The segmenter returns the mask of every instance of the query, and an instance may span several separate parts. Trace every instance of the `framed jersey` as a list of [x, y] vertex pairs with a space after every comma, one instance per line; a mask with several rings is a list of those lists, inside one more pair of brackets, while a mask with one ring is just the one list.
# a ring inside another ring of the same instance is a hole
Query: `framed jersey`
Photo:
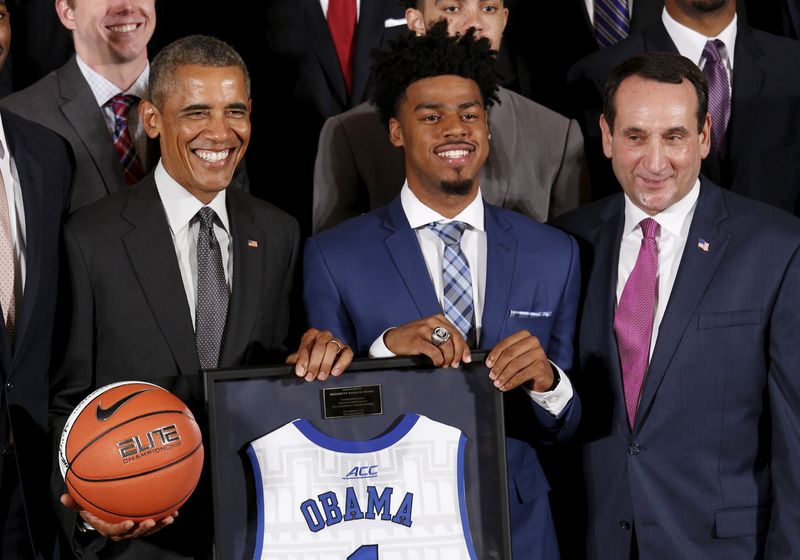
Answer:
[[215, 558], [271, 560], [417, 560], [510, 558], [510, 552], [502, 402], [502, 395], [492, 387], [480, 355], [475, 355], [472, 363], [458, 369], [436, 369], [407, 358], [356, 360], [343, 376], [309, 384], [293, 376], [288, 366], [207, 371], [206, 390], [209, 414], [210, 462], [214, 493]]

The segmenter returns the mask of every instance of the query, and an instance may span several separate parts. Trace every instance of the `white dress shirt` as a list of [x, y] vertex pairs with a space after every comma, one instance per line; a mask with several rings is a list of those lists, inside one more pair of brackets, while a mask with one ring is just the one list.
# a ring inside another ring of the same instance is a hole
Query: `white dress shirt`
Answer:
[[[320, 0], [321, 7], [324, 15], [327, 21], [328, 8], [330, 0]], [[356, 0], [357, 17], [356, 22], [360, 16], [360, 10], [361, 0]]]
[[1, 117], [0, 120], [0, 169], [5, 187], [6, 198], [9, 212], [9, 218], [17, 270], [19, 275], [19, 282], [16, 282], [15, 298], [16, 315], [17, 319], [21, 316], [21, 312], [26, 275], [26, 225], [21, 186], [14, 160], [9, 150]]
[[[637, 260], [643, 235], [639, 223], [646, 218], [653, 218], [660, 226], [659, 232], [656, 238], [658, 245], [658, 294], [650, 346], [651, 358], [657, 338], [661, 321], [668, 303], [678, 270], [699, 195], [700, 183], [699, 178], [686, 196], [655, 216], [650, 216], [636, 206], [625, 195], [625, 223], [620, 248], [616, 297], [618, 304], [624, 288]], [[693, 240], [695, 244], [701, 240]]]
[[[174, 180], [166, 171], [160, 160], [154, 172], [155, 183], [166, 214], [191, 315], [192, 324], [195, 325], [196, 290], [197, 286], [197, 241], [199, 233], [199, 210], [205, 205]], [[232, 284], [233, 260], [229, 220], [226, 207], [226, 192], [222, 189], [207, 206], [213, 209], [217, 216], [214, 223], [214, 232], [220, 247], [223, 267], [229, 292]]]
[[[134, 83], [126, 91], [121, 91], [117, 86], [95, 71], [82, 60], [80, 56], [76, 55], [76, 61], [81, 72], [89, 85], [106, 123], [109, 133], [113, 134], [115, 126], [115, 116], [112, 108], [105, 104], [116, 95], [121, 94], [133, 95], [141, 99], [146, 98], [149, 76], [149, 63]], [[131, 133], [137, 156], [144, 169], [147, 169], [147, 137], [140, 122], [138, 112], [133, 106], [128, 114], [128, 128]]]
[[714, 39], [720, 39], [726, 47], [721, 50], [721, 56], [725, 60], [729, 81], [729, 92], [732, 91], [734, 59], [735, 43], [737, 31], [737, 16], [735, 15], [727, 27], [714, 37], [708, 37], [679, 23], [669, 15], [665, 7], [662, 13], [662, 21], [670, 37], [681, 55], [693, 61], [702, 69], [705, 65], [705, 59], [702, 55], [707, 41]]
[[[589, 16], [590, 21], [594, 26], [594, 0], [585, 0], [586, 9]], [[627, 2], [629, 16], [632, 20], [634, 0], [628, 0]], [[562, 0], [555, 0], [558, 1], [564, 1]]]
[[[479, 189], [477, 196], [465, 209], [452, 219], [444, 217], [421, 202], [411, 190], [406, 182], [401, 190], [400, 197], [403, 210], [411, 228], [415, 231], [437, 299], [441, 303], [443, 299], [443, 283], [442, 278], [444, 243], [436, 233], [425, 226], [431, 223], [459, 221], [469, 225], [462, 235], [461, 248], [469, 265], [473, 291], [474, 320], [477, 344], [481, 339], [481, 325], [485, 295], [487, 259], [487, 243], [484, 225], [484, 203]], [[558, 415], [572, 398], [573, 390], [570, 381], [561, 369], [556, 366], [562, 379], [552, 392], [535, 392], [523, 387], [535, 402], [554, 415]], [[391, 357], [395, 355], [385, 346], [384, 335], [392, 326], [373, 342], [369, 351], [370, 357]]]

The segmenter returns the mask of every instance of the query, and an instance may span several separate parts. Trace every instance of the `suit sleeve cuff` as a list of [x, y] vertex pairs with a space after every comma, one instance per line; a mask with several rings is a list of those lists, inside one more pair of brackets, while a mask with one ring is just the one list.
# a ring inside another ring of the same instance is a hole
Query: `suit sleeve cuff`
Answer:
[[563, 371], [555, 364], [551, 362], [553, 366], [558, 372], [561, 379], [553, 391], [539, 392], [531, 390], [524, 386], [523, 389], [535, 403], [554, 416], [558, 416], [564, 409], [571, 400], [573, 396], [573, 388], [569, 379]]
[[385, 334], [395, 327], [390, 327], [384, 331], [372, 344], [369, 349], [369, 357], [374, 358], [386, 358], [395, 357], [395, 354], [385, 345], [384, 338]]

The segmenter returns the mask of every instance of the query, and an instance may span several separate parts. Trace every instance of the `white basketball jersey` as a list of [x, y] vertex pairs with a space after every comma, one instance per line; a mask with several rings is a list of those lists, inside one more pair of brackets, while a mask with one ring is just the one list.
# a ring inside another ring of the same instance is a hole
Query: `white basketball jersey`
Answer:
[[254, 470], [258, 504], [258, 532], [254, 560], [447, 560], [476, 559], [468, 524], [464, 491], [463, 462], [466, 438], [455, 428], [416, 414], [408, 414], [387, 434], [369, 441], [343, 441], [326, 436], [304, 419], [298, 419], [250, 443], [248, 451]]

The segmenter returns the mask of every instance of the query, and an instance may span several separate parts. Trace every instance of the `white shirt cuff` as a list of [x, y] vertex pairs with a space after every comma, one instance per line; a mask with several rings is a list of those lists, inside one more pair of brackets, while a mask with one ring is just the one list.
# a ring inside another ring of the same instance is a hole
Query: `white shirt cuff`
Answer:
[[523, 385], [523, 389], [530, 397], [536, 403], [554, 416], [558, 416], [572, 399], [573, 395], [573, 388], [569, 379], [563, 371], [554, 363], [550, 362], [556, 369], [560, 376], [560, 380], [555, 389], [551, 391], [541, 392], [534, 391]]
[[369, 357], [374, 358], [386, 358], [395, 357], [395, 354], [385, 345], [384, 338], [385, 334], [395, 327], [390, 327], [383, 332], [371, 345], [369, 351]]

